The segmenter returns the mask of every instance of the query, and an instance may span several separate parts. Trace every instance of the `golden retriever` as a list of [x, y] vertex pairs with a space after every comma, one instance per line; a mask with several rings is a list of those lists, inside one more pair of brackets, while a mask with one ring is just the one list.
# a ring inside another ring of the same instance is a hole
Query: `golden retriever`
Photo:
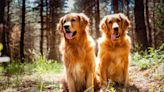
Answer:
[[124, 14], [120, 13], [116, 14], [110, 15], [108, 15], [104, 17], [101, 21], [99, 26], [102, 33], [102, 37], [100, 38], [98, 42], [99, 44], [98, 58], [100, 62], [99, 63], [99, 72], [100, 76], [101, 86], [106, 88], [108, 81], [109, 78], [115, 82], [123, 84], [126, 86], [128, 83], [128, 67], [129, 59], [128, 59], [131, 47], [131, 42], [130, 38], [127, 34], [128, 29], [130, 25], [130, 21], [128, 19]]
[[95, 76], [95, 57], [94, 46], [95, 44], [93, 40], [89, 34], [88, 31], [89, 20], [87, 16], [82, 13], [70, 13], [60, 18], [59, 22], [57, 26], [57, 30], [58, 30], [63, 34], [62, 39], [60, 46], [60, 51], [62, 52], [65, 69], [66, 73], [65, 74], [65, 83], [63, 82], [64, 85], [69, 87], [68, 88], [69, 92], [82, 92], [85, 90], [93, 91], [92, 87], [94, 86]]

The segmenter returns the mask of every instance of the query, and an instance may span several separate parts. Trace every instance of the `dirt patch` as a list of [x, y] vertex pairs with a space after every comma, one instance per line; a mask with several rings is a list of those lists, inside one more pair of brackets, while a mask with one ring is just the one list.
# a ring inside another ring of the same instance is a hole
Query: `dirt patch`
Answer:
[[[138, 70], [136, 66], [130, 66], [129, 68], [130, 84], [135, 86], [135, 87], [139, 89], [139, 92], [164, 92], [164, 89], [160, 88], [162, 89], [159, 88], [162, 87], [164, 84], [164, 79], [162, 79], [158, 80], [154, 79], [152, 69], [140, 70]], [[127, 91], [130, 92], [132, 91]]]

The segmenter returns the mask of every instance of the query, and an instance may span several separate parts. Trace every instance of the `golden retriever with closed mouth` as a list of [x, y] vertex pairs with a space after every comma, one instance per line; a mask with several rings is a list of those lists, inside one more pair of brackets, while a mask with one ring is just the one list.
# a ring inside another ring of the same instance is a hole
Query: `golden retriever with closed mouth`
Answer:
[[100, 62], [99, 63], [99, 71], [101, 83], [101, 86], [106, 88], [108, 80], [109, 79], [113, 80], [115, 82], [123, 84], [126, 86], [128, 83], [128, 71], [129, 55], [131, 47], [131, 42], [130, 38], [127, 34], [128, 29], [130, 25], [130, 21], [128, 19], [124, 14], [120, 13], [118, 14], [108, 15], [104, 17], [101, 21], [100, 25], [100, 31], [102, 32], [102, 36], [99, 40], [99, 45], [98, 58]]
[[92, 38], [91, 37], [88, 33], [88, 28], [89, 20], [87, 16], [81, 13], [70, 13], [60, 18], [60, 20], [57, 26], [57, 30], [59, 30], [63, 35], [60, 47], [60, 51], [62, 52], [65, 69], [65, 84], [68, 88], [69, 92], [82, 92], [87, 89], [87, 90], [90, 89], [89, 91], [91, 91], [95, 81], [95, 57], [94, 46], [95, 44]]

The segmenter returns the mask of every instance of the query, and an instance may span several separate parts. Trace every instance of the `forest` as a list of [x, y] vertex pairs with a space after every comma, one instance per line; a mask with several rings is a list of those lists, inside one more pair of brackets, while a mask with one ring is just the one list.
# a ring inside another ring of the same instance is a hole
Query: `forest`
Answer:
[[59, 45], [61, 41], [61, 35], [57, 32], [56, 28], [60, 18], [65, 15], [69, 13], [83, 13], [89, 17], [90, 21], [90, 28], [89, 32], [93, 38], [95, 42], [101, 35], [99, 25], [102, 18], [107, 15], [118, 13], [124, 13], [129, 19], [131, 23], [131, 26], [128, 33], [132, 41], [131, 59], [129, 66], [129, 77], [131, 85], [126, 88], [120, 87], [116, 87], [111, 84], [108, 85], [108, 92], [164, 92], [164, 0], [0, 0], [0, 92], [60, 92], [60, 88], [59, 81], [62, 75], [64, 70], [63, 63], [61, 59], [61, 54], [59, 50]]

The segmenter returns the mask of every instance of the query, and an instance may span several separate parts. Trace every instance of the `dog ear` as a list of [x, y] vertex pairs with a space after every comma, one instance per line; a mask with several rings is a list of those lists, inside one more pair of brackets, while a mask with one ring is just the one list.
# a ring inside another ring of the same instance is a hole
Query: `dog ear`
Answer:
[[64, 18], [65, 17], [61, 17], [59, 21], [59, 23], [57, 23], [57, 27], [56, 28], [59, 34], [63, 32], [63, 24], [64, 20], [63, 22]]
[[101, 28], [99, 29], [105, 32], [109, 31], [108, 30], [106, 22], [107, 21], [107, 17], [105, 16], [100, 22], [99, 28]]
[[123, 30], [127, 30], [130, 26], [130, 22], [128, 18], [126, 17], [128, 16], [123, 15], [125, 14], [119, 13], [119, 15], [122, 21], [122, 28]]
[[89, 19], [85, 14], [81, 13], [78, 15], [79, 19], [81, 28], [84, 28], [85, 31], [86, 28], [89, 24]]

